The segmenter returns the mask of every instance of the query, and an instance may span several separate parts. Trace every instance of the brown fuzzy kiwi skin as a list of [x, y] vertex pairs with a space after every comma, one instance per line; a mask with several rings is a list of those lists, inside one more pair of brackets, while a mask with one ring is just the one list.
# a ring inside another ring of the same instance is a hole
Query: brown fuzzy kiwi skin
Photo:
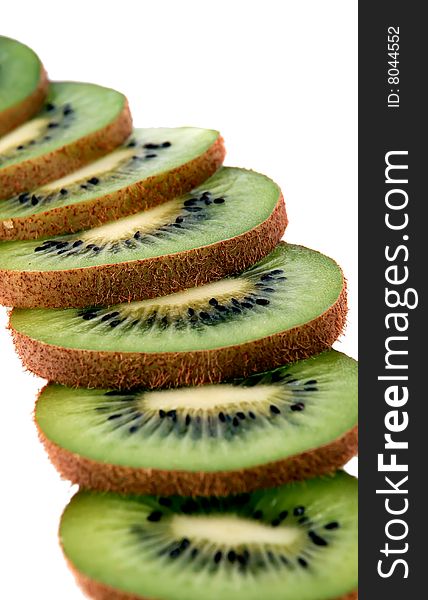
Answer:
[[250, 267], [271, 252], [281, 239], [288, 222], [283, 198], [280, 193], [276, 206], [270, 216], [263, 222], [249, 231], [232, 238], [183, 252], [121, 263], [58, 271], [20, 271], [0, 270], [0, 304], [22, 308], [42, 307], [47, 308], [57, 308], [111, 305], [126, 302], [168, 295], [190, 287], [206, 284]]
[[[77, 570], [66, 556], [67, 563], [76, 580], [78, 585], [89, 598], [93, 598], [95, 600], [155, 600], [153, 597], [149, 598], [145, 596], [136, 595], [118, 590], [90, 578]], [[353, 591], [333, 600], [358, 600], [358, 590]]]
[[8, 108], [0, 113], [0, 136], [4, 135], [34, 116], [42, 107], [47, 95], [49, 82], [46, 72], [40, 63], [40, 72], [38, 84], [34, 91], [20, 102]]
[[137, 212], [147, 210], [171, 199], [182, 195], [197, 187], [217, 171], [223, 162], [225, 155], [224, 140], [219, 136], [213, 144], [200, 156], [174, 169], [135, 183], [109, 194], [84, 202], [59, 207], [27, 217], [17, 217], [0, 220], [0, 240], [22, 240], [37, 239], [41, 237], [51, 237], [59, 234], [70, 233], [98, 226], [103, 224]]
[[344, 279], [342, 290], [336, 302], [317, 318], [303, 325], [272, 335], [239, 345], [187, 352], [169, 352], [147, 353], [96, 351], [66, 348], [42, 342], [29, 337], [16, 330], [9, 324], [17, 352], [26, 368], [43, 378], [70, 386], [97, 388], [130, 389], [139, 387], [154, 388], [177, 387], [219, 382], [238, 377], [246, 377], [253, 373], [269, 370], [287, 363], [310, 357], [330, 348], [343, 331], [346, 323], [347, 307], [346, 283]]
[[228, 471], [185, 471], [130, 467], [99, 462], [74, 453], [61, 447], [49, 440], [35, 421], [40, 439], [52, 464], [63, 478], [79, 485], [81, 489], [89, 489], [127, 494], [169, 496], [173, 495], [186, 496], [226, 496], [230, 494], [246, 493], [261, 489], [276, 487], [291, 482], [329, 474], [336, 471], [357, 454], [358, 446], [358, 425], [328, 444], [284, 459], [253, 467]]
[[13, 164], [0, 169], [0, 199], [8, 198], [19, 193], [33, 189], [62, 177], [96, 159], [110, 152], [125, 141], [132, 131], [132, 120], [127, 100], [124, 98], [122, 109], [114, 121], [106, 126], [76, 140], [49, 153]]

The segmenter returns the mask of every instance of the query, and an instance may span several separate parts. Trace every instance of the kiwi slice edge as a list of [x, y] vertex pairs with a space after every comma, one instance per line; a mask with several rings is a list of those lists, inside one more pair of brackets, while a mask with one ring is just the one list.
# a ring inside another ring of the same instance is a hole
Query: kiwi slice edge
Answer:
[[265, 373], [219, 385], [150, 391], [82, 390], [50, 384], [42, 391], [36, 404], [35, 419], [39, 434], [51, 460], [63, 477], [86, 488], [139, 494], [224, 495], [283, 484], [287, 482], [331, 472], [341, 467], [356, 453], [357, 445], [357, 366], [354, 360], [331, 349], [317, 356]]
[[[6, 148], [0, 152], [0, 199], [5, 199], [19, 193], [23, 193], [66, 175], [93, 160], [108, 153], [123, 142], [132, 131], [132, 121], [128, 104], [124, 95], [114, 90], [93, 84], [74, 82], [51, 82], [46, 104], [42, 111], [33, 118], [0, 139], [0, 145]], [[94, 108], [102, 103], [103, 111], [98, 111]]]
[[[0, 202], [0, 240], [29, 240], [75, 232], [102, 224], [152, 207], [186, 193], [212, 175], [222, 164], [225, 154], [224, 142], [219, 132], [185, 127], [172, 129], [164, 128], [138, 129], [121, 145], [108, 154], [76, 171], [76, 180], [71, 183], [73, 172], [65, 178], [50, 183], [46, 186], [21, 194]], [[146, 148], [146, 163], [140, 155], [142, 148], [134, 148], [145, 135], [148, 139], [141, 146], [157, 146], [152, 142], [163, 133], [170, 147], [169, 137], [177, 138], [181, 130], [184, 138], [190, 138], [193, 131], [195, 152], [189, 151], [192, 140], [187, 141], [183, 151], [189, 157], [180, 162], [175, 151], [170, 166], [160, 157], [160, 167], [153, 158], [159, 150]], [[103, 164], [111, 157], [112, 163], [115, 155], [118, 162], [109, 172]], [[122, 152], [124, 159], [118, 161]], [[144, 172], [145, 164], [150, 167]]]
[[0, 136], [4, 135], [34, 115], [42, 106], [48, 90], [48, 80], [46, 72], [38, 56], [27, 46], [11, 38], [0, 36], [0, 65], [1, 69], [0, 86]]
[[[14, 309], [11, 314], [10, 325], [17, 350], [26, 367], [44, 378], [72, 386], [125, 388], [146, 387], [174, 387], [218, 382], [266, 370], [316, 354], [330, 347], [343, 331], [347, 312], [346, 284], [341, 270], [333, 260], [305, 247], [280, 243], [270, 255], [238, 276], [163, 298], [158, 310], [159, 318], [151, 309], [157, 299], [108, 308], [76, 310]], [[238, 301], [229, 290], [226, 295], [227, 306], [217, 308], [208, 302], [213, 289], [223, 288], [226, 282], [228, 288], [243, 287]], [[185, 314], [169, 304], [187, 300], [189, 293], [204, 298], [198, 300], [204, 310]], [[298, 301], [304, 289], [308, 298], [305, 303]], [[248, 285], [253, 296], [244, 296]], [[269, 275], [281, 272], [287, 275]]]
[[[265, 176], [242, 169], [223, 167], [208, 180], [189, 194], [170, 201], [152, 209], [95, 229], [46, 241], [0, 242], [0, 304], [24, 308], [43, 307], [48, 308], [97, 306], [139, 300], [172, 294], [195, 285], [202, 285], [248, 268], [271, 252], [280, 240], [288, 223], [283, 196], [278, 186]], [[130, 238], [98, 242], [94, 235], [112, 227], [125, 226], [130, 220], [149, 219], [148, 214], [160, 211], [174, 210], [167, 224], [161, 223], [155, 231], [141, 234], [137, 225], [125, 236]], [[236, 221], [231, 219], [236, 206], [241, 209], [248, 205], [250, 209], [247, 217]], [[217, 197], [216, 190], [226, 190], [225, 197]]]

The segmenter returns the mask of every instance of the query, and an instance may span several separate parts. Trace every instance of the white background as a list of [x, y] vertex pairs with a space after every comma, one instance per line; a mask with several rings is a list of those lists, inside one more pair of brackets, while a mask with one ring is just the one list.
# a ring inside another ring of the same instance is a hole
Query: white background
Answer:
[[[192, 0], [88, 1], [58, 2], [39, 0], [35, 2], [16, 2], [3, 6], [0, 24], [2, 34], [19, 39], [34, 48], [42, 59], [52, 79], [91, 81], [116, 88], [127, 94], [137, 127], [193, 125], [221, 130], [228, 149], [226, 164], [255, 169], [275, 179], [284, 191], [290, 222], [285, 239], [315, 248], [337, 259], [349, 281], [350, 307], [348, 333], [336, 347], [356, 357], [357, 322], [357, 2], [338, 0], [315, 1], [275, 0]], [[1, 596], [10, 600], [22, 600], [29, 597], [39, 600], [78, 600], [83, 598], [66, 568], [57, 544], [57, 528], [60, 514], [72, 492], [68, 483], [61, 482], [38, 445], [32, 420], [34, 397], [44, 382], [23, 371], [4, 326], [7, 322], [5, 309], [0, 309], [1, 429], [0, 438], [1, 481], [0, 512]]]

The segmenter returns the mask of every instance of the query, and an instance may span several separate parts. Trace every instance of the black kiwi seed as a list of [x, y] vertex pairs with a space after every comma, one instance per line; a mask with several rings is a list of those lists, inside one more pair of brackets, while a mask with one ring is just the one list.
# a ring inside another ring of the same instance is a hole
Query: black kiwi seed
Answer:
[[256, 304], [264, 306], [269, 304], [271, 302], [267, 299], [263, 298], [257, 298], [256, 300]]
[[157, 157], [157, 154], [153, 153], [149, 154], [148, 154], [144, 157], [148, 159], [149, 159]]
[[108, 420], [114, 420], [123, 416], [122, 413], [116, 413], [108, 416]]
[[175, 558], [179, 556], [181, 552], [180, 548], [176, 548], [172, 550], [171, 550], [169, 554], [169, 555], [171, 558]]
[[275, 405], [271, 404], [270, 407], [270, 411], [274, 414], [280, 414], [281, 412], [279, 408]]
[[193, 308], [189, 307], [187, 311], [189, 316], [191, 317], [194, 316], [195, 312]]
[[218, 304], [214, 305], [216, 310], [220, 312], [225, 312], [229, 309], [223, 305]]
[[147, 520], [151, 522], [159, 522], [161, 519], [163, 515], [164, 514], [160, 511], [154, 510], [156, 511], [154, 511], [148, 515]]
[[217, 564], [221, 561], [222, 557], [222, 553], [221, 551], [217, 551], [214, 556], [214, 562]]
[[218, 415], [218, 417], [221, 422], [225, 422], [226, 420], [226, 418], [223, 412], [221, 411]]
[[83, 241], [81, 240], [76, 240], [72, 245], [73, 249], [74, 248], [81, 246], [83, 243]]
[[180, 546], [181, 550], [186, 550], [190, 545], [190, 540], [186, 538], [183, 538], [180, 543]]
[[95, 185], [97, 185], [99, 182], [99, 178], [95, 177], [93, 177], [88, 180], [88, 183]]
[[256, 415], [251, 411], [248, 413], [250, 418], [254, 420], [256, 419]]
[[54, 110], [55, 109], [55, 105], [51, 103], [47, 103], [46, 106], [46, 111], [49, 111], [50, 112]]
[[340, 526], [338, 522], [332, 522], [327, 524], [323, 527], [327, 530], [333, 530], [339, 528], [339, 526]]
[[280, 269], [274, 269], [276, 270], [272, 270], [271, 273], [273, 275], [278, 275], [283, 274], [284, 271]]
[[18, 197], [19, 202], [24, 203], [22, 202], [26, 202], [29, 198], [29, 193], [27, 192], [23, 193], [21, 193]]
[[34, 206], [38, 204], [39, 200], [39, 199], [36, 195], [32, 195], [31, 202], [32, 205]]
[[308, 535], [311, 540], [315, 545], [319, 546], [324, 547], [328, 545], [328, 542], [314, 531], [312, 531], [312, 530], [308, 532]]
[[182, 513], [183, 511], [186, 515], [187, 514], [194, 512], [198, 509], [198, 505], [195, 500], [194, 500], [190, 498], [185, 501], [181, 507]]
[[221, 197], [219, 198], [215, 198], [214, 201], [215, 204], [221, 204], [225, 202], [225, 199]]
[[294, 516], [301, 516], [303, 515], [305, 511], [305, 507], [301, 506], [298, 506], [294, 508], [293, 512]]
[[199, 552], [200, 551], [196, 548], [193, 548], [190, 554], [190, 556], [193, 560], [196, 557]]
[[236, 553], [233, 549], [229, 551], [227, 555], [228, 560], [232, 563], [234, 563], [236, 559]]
[[90, 312], [88, 312], [83, 315], [82, 316], [83, 320], [90, 320], [96, 318], [98, 315], [96, 313]]
[[131, 141], [127, 144], [127, 147], [135, 147], [137, 145], [135, 140]]
[[60, 194], [63, 195], [64, 195], [68, 194], [68, 190], [64, 188], [61, 188], [60, 190]]
[[243, 412], [239, 411], [241, 412], [237, 412], [236, 415], [239, 419], [243, 420], [247, 417], [246, 416]]
[[170, 507], [172, 504], [172, 502], [170, 498], [164, 497], [160, 497], [158, 501], [160, 505], [166, 507]]
[[292, 411], [299, 412], [303, 410], [304, 410], [305, 406], [304, 403], [300, 402], [298, 402], [290, 406], [290, 408]]
[[101, 318], [102, 321], [105, 321], [117, 316], [120, 314], [119, 311], [114, 311], [110, 313], [108, 313]]
[[166, 141], [162, 143], [162, 147], [165, 148], [169, 147], [171, 146], [171, 142], [167, 141]]
[[218, 304], [218, 302], [216, 298], [212, 298], [209, 300], [209, 304], [213, 306], [217, 306]]
[[48, 126], [47, 124], [48, 129], [53, 129], [58, 127], [59, 125], [59, 123], [55, 122], [50, 122], [49, 124], [48, 122]]
[[308, 566], [308, 562], [302, 557], [298, 557], [298, 559], [297, 559], [300, 566], [306, 569]]
[[139, 426], [138, 425], [134, 425], [130, 427], [129, 426], [128, 432], [132, 434], [137, 432], [139, 430]]
[[253, 308], [253, 304], [248, 302], [242, 302], [241, 305], [242, 307], [250, 309], [251, 308]]
[[159, 145], [157, 144], [151, 143], [147, 143], [143, 145], [144, 148], [149, 149], [155, 149], [159, 148]]

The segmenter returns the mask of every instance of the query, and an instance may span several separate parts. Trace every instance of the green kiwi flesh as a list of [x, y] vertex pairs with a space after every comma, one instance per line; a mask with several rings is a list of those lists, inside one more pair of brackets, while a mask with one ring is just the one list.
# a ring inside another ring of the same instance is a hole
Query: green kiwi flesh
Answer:
[[15, 194], [27, 192], [37, 186], [59, 178], [110, 151], [123, 142], [131, 132], [132, 126], [126, 99], [122, 94], [114, 90], [92, 84], [71, 82], [55, 82], [50, 85], [47, 101], [42, 110], [32, 119], [0, 138], [0, 198], [7, 198]]
[[155, 598], [161, 600], [258, 600], [331, 600], [351, 594], [357, 587], [357, 481], [341, 471], [333, 476], [290, 484], [274, 489], [224, 497], [199, 498], [144, 496], [126, 496], [84, 490], [75, 495], [63, 514], [60, 527], [60, 540], [65, 556], [85, 591], [95, 598]]
[[[200, 248], [207, 247], [210, 255], [209, 273], [205, 275], [203, 264], [199, 260], [194, 277], [202, 283], [249, 266], [266, 254], [279, 242], [286, 225], [286, 216], [281, 193], [277, 185], [266, 177], [255, 172], [232, 168], [223, 168], [201, 186], [188, 194], [171, 200], [153, 208], [83, 232], [35, 241], [0, 242], [0, 301], [15, 306], [45, 306], [49, 307], [84, 306], [164, 295], [185, 287], [191, 270], [185, 269], [186, 283], [181, 283], [178, 269], [171, 280], [171, 260], [179, 262], [184, 256], [189, 263], [197, 259]], [[154, 277], [153, 263], [158, 261], [158, 270], [164, 270], [163, 276]], [[111, 276], [111, 265], [117, 265], [117, 275]], [[242, 239], [242, 253], [236, 246]], [[259, 231], [266, 226], [270, 231]], [[227, 247], [233, 245], [233, 252]], [[101, 285], [103, 275], [106, 281]]]
[[70, 174], [36, 189], [17, 194], [0, 203], [0, 239], [35, 239], [43, 236], [74, 231], [98, 225], [102, 222], [142, 210], [187, 191], [201, 183], [219, 167], [224, 157], [224, 148], [218, 131], [188, 127], [172, 128], [136, 129], [126, 141], [112, 152]]
[[346, 313], [345, 282], [340, 268], [333, 260], [315, 251], [299, 246], [281, 243], [269, 255], [252, 267], [235, 276], [229, 276], [219, 281], [162, 297], [112, 306], [61, 310], [33, 309], [13, 309], [10, 321], [17, 349], [27, 367], [46, 378], [60, 383], [93, 387], [147, 387], [188, 385], [219, 381], [271, 368], [327, 349], [343, 330]]
[[[52, 461], [63, 475], [81, 486], [122, 492], [190, 495], [223, 494], [285, 483], [288, 476], [303, 478], [337, 470], [355, 453], [357, 447], [347, 444], [346, 435], [357, 426], [357, 362], [345, 355], [330, 349], [317, 356], [270, 371], [220, 384], [164, 390], [148, 390], [126, 391], [71, 388], [50, 383], [40, 394], [36, 407], [35, 418], [40, 434]], [[336, 448], [332, 457], [311, 465], [317, 448], [331, 445], [341, 437], [343, 441], [342, 448]], [[263, 473], [268, 464], [269, 472]]]
[[47, 92], [48, 82], [42, 65], [37, 55], [29, 48], [20, 42], [0, 35], [0, 136], [4, 135], [17, 126], [35, 114], [41, 108]]

